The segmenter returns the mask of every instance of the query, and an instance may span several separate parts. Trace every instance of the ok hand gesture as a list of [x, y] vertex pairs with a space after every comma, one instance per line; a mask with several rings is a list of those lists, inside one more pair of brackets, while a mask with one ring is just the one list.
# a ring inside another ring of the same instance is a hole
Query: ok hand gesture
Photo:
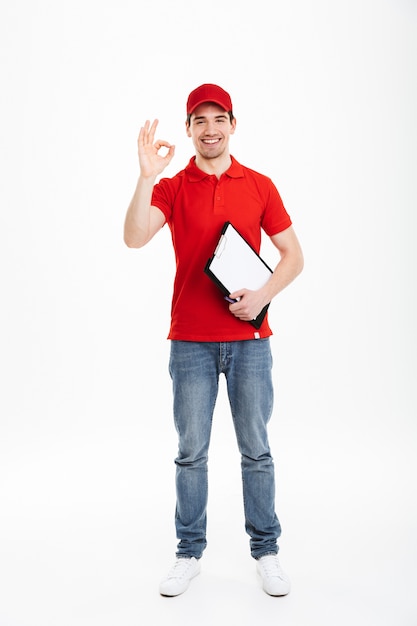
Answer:
[[[154, 177], [161, 173], [170, 162], [174, 155], [176, 147], [163, 140], [158, 140], [154, 141], [155, 132], [158, 124], [158, 120], [154, 120], [151, 126], [148, 119], [140, 130], [138, 141], [138, 151], [141, 174], [144, 177]], [[168, 153], [164, 156], [157, 154], [162, 147], [168, 148]]]

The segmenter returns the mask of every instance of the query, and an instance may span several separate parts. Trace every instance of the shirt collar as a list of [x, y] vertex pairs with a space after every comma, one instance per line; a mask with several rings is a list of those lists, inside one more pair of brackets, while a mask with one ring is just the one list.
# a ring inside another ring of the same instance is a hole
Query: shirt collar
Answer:
[[[198, 182], [211, 175], [207, 173], [198, 168], [195, 163], [196, 158], [194, 155], [190, 160], [188, 164], [185, 169], [186, 174], [190, 182]], [[244, 176], [243, 166], [239, 163], [236, 160], [232, 155], [231, 158], [232, 162], [229, 169], [223, 174], [231, 178], [240, 178]]]

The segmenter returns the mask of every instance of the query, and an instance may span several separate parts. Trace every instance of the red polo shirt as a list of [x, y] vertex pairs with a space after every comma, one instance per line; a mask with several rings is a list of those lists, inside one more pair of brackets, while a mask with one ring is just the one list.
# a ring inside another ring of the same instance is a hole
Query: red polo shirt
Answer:
[[272, 334], [266, 316], [258, 332], [249, 322], [241, 321], [231, 314], [220, 290], [204, 273], [205, 264], [212, 255], [225, 221], [230, 221], [259, 254], [261, 241], [261, 228], [271, 237], [292, 225], [276, 187], [269, 178], [238, 163], [232, 156], [232, 165], [219, 179], [214, 175], [210, 175], [197, 168], [194, 156], [186, 167], [172, 178], [163, 178], [155, 185], [151, 203], [163, 212], [171, 232], [176, 260], [176, 274], [174, 284], [169, 339], [195, 341], [232, 341], [266, 337]]

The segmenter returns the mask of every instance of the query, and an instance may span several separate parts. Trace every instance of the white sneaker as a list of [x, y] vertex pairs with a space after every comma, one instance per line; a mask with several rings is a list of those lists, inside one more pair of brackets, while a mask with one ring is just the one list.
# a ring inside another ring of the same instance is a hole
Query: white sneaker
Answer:
[[194, 557], [189, 558], [185, 557], [182, 558], [178, 558], [166, 577], [160, 584], [159, 590], [161, 595], [168, 596], [176, 596], [181, 594], [186, 591], [191, 580], [200, 573], [200, 565], [199, 560]]
[[288, 577], [281, 568], [277, 555], [273, 554], [269, 554], [257, 559], [257, 570], [262, 580], [263, 591], [272, 596], [280, 596], [287, 595], [290, 590], [290, 582]]

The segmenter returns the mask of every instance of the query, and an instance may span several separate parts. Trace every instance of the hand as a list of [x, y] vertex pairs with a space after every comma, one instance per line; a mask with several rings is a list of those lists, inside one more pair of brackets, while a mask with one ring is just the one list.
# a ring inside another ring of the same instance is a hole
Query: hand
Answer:
[[229, 305], [229, 311], [238, 318], [244, 321], [250, 321], [255, 319], [259, 314], [267, 303], [261, 290], [253, 291], [245, 289], [241, 289], [230, 294], [230, 299], [237, 299], [239, 301]]
[[[154, 177], [161, 173], [167, 166], [170, 162], [174, 155], [176, 147], [163, 140], [154, 141], [155, 132], [159, 121], [155, 119], [151, 126], [148, 119], [140, 130], [138, 141], [138, 152], [141, 175], [145, 177]], [[169, 150], [165, 156], [158, 154], [159, 150], [164, 147]]]

